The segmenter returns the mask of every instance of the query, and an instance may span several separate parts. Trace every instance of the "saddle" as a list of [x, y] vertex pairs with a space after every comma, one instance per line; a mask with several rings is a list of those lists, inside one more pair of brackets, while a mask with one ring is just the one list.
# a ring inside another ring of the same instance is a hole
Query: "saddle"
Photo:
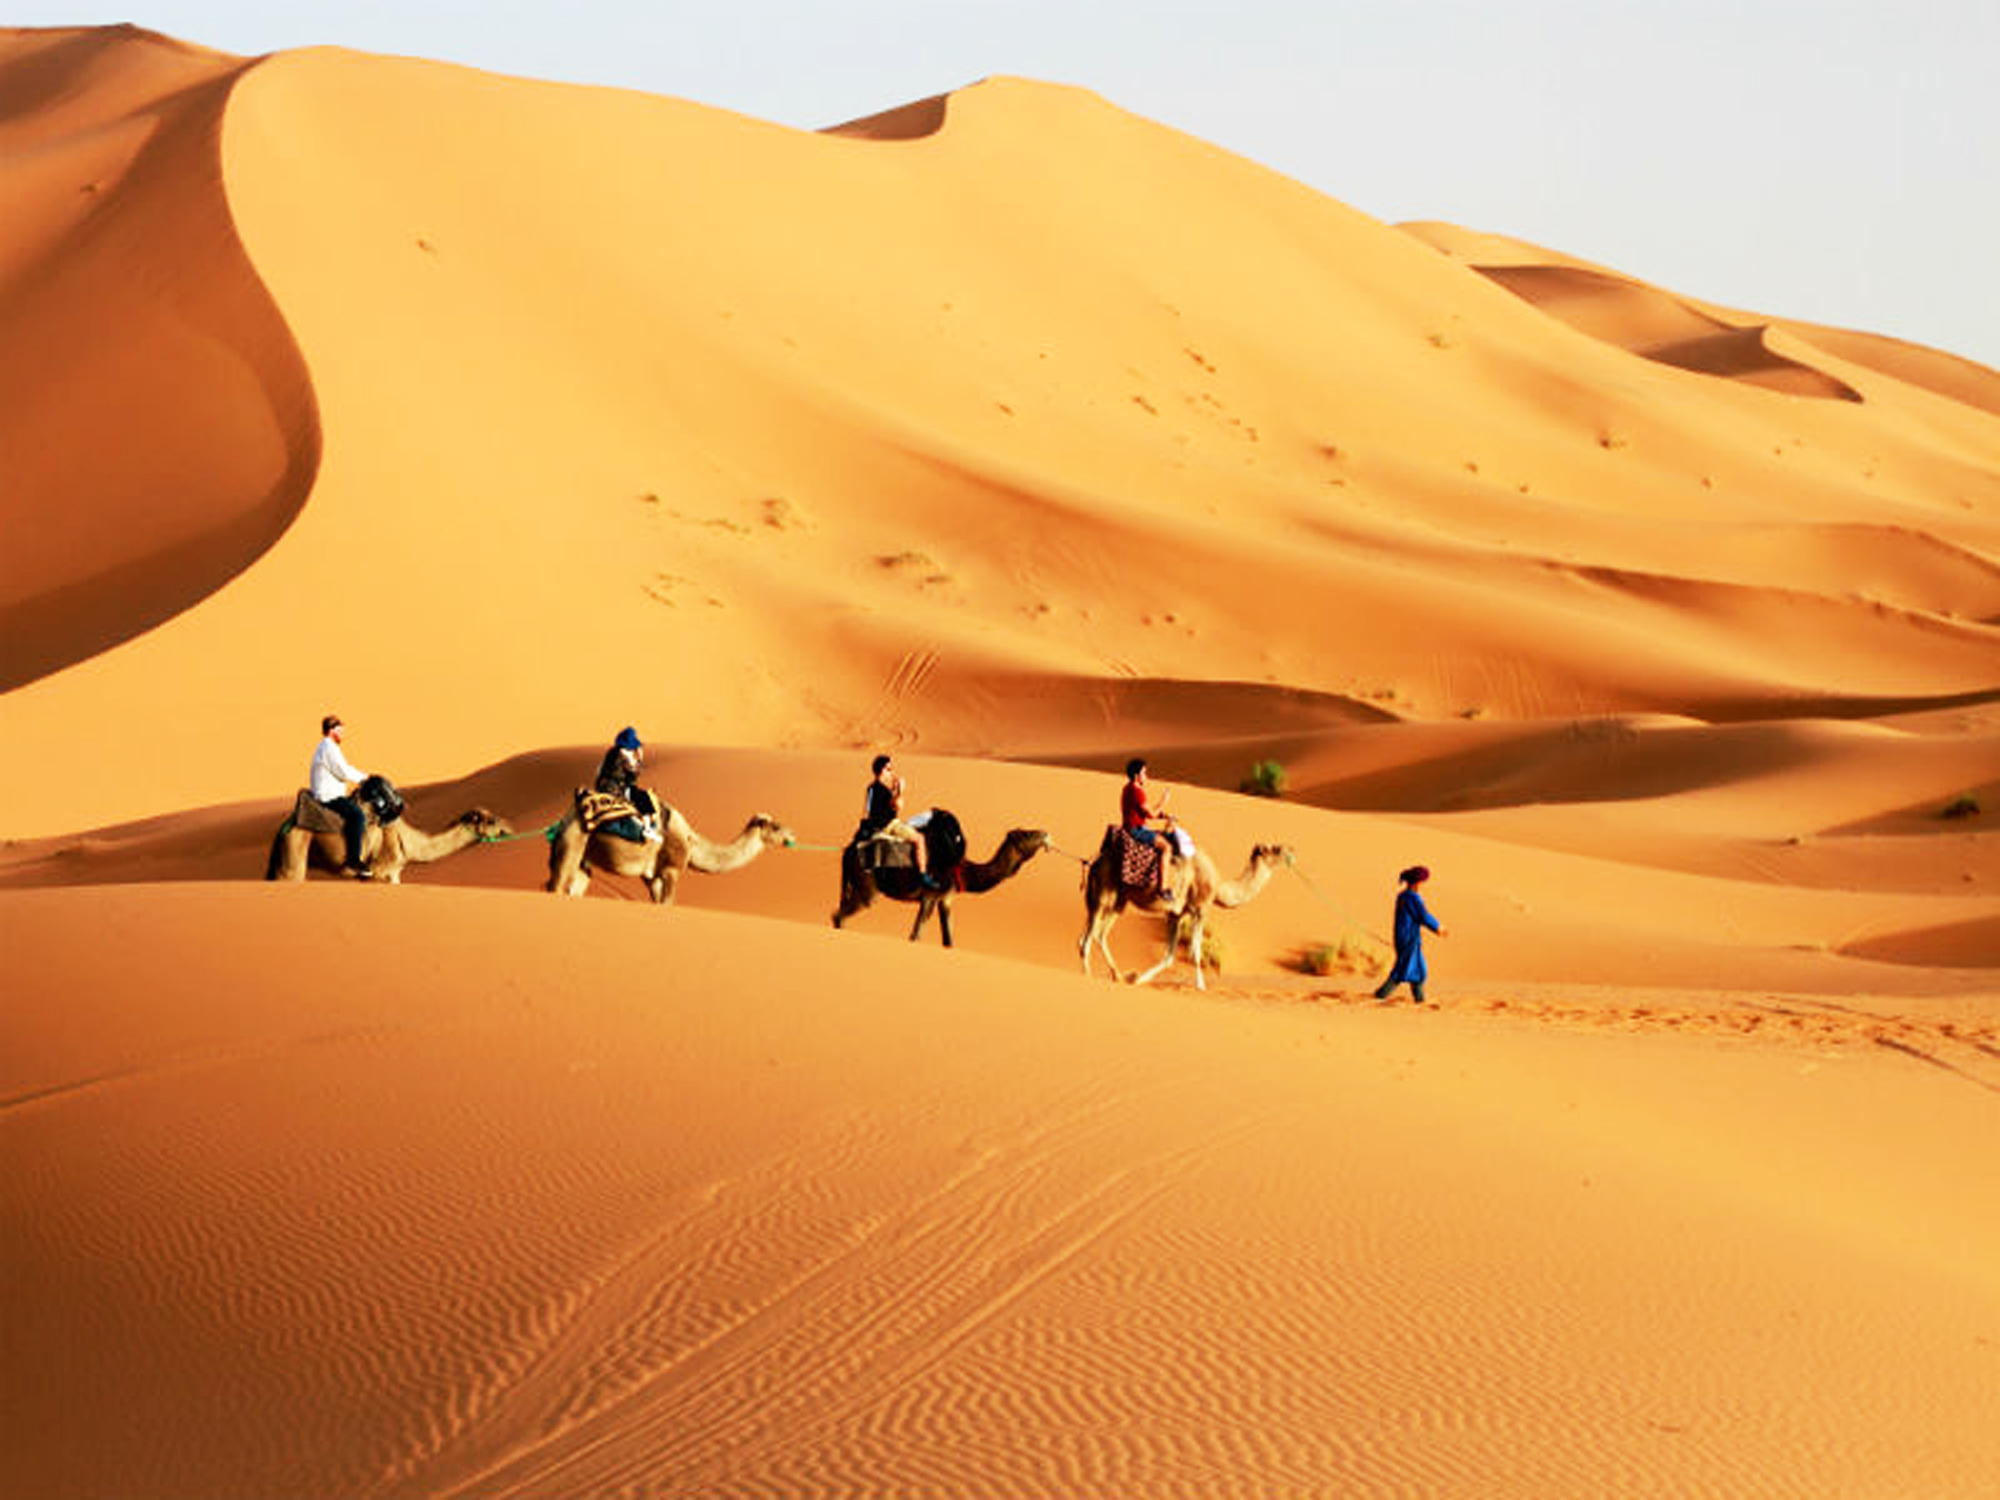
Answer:
[[1110, 825], [1106, 829], [1100, 855], [1107, 849], [1115, 856], [1119, 886], [1128, 900], [1150, 901], [1167, 895], [1163, 882], [1164, 859], [1166, 840], [1171, 839], [1176, 856], [1182, 859], [1192, 858], [1197, 848], [1185, 829], [1176, 827], [1158, 835], [1155, 843], [1149, 844], [1133, 837], [1122, 825]]
[[340, 815], [314, 797], [309, 789], [300, 788], [291, 817], [294, 826], [307, 832], [339, 834], [344, 830]]
[[906, 840], [878, 833], [857, 837], [853, 842], [857, 862], [863, 870], [902, 869], [914, 869], [916, 865], [915, 846]]
[[1120, 885], [1129, 896], [1150, 899], [1160, 891], [1161, 851], [1158, 845], [1145, 843], [1132, 837], [1129, 831], [1118, 825], [1107, 827], [1105, 838], [1107, 843], [1116, 842], [1118, 876]]
[[[382, 827], [394, 823], [402, 814], [407, 803], [389, 778], [373, 774], [360, 783], [353, 796], [361, 807], [368, 823]], [[312, 795], [309, 789], [298, 790], [291, 818], [293, 825], [310, 833], [342, 834], [344, 826], [340, 814]]]
[[589, 788], [579, 787], [575, 793], [576, 818], [586, 835], [594, 833], [603, 825], [624, 818], [632, 818], [641, 822], [657, 816], [663, 827], [668, 812], [652, 794], [642, 789], [635, 789], [634, 799], [630, 800]]
[[[932, 808], [918, 830], [926, 849], [929, 873], [941, 880], [964, 864], [967, 851], [966, 839], [960, 822], [949, 809]], [[864, 823], [851, 841], [860, 867], [866, 870], [893, 869], [916, 869], [915, 846], [909, 841], [878, 832], [870, 832]]]

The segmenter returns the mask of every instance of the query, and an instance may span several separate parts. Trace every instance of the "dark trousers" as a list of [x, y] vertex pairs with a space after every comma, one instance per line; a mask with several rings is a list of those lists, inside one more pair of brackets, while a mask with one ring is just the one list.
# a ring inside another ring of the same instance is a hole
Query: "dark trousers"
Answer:
[[346, 863], [351, 866], [362, 864], [362, 846], [367, 824], [366, 812], [354, 797], [344, 795], [324, 803], [326, 807], [338, 814], [342, 820], [346, 849]]
[[[1384, 982], [1375, 993], [1377, 999], [1387, 999], [1401, 981], [1391, 979]], [[1411, 981], [1410, 986], [1415, 1001], [1422, 1004], [1425, 1000], [1425, 992], [1423, 983]]]

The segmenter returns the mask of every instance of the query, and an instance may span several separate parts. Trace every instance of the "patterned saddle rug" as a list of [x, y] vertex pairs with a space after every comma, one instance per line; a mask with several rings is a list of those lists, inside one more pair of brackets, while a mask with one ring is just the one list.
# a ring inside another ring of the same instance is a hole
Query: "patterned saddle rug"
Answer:
[[1120, 886], [1130, 895], [1149, 899], [1158, 892], [1160, 883], [1161, 852], [1158, 846], [1135, 839], [1123, 827], [1113, 826], [1106, 830], [1106, 841], [1116, 840]]
[[667, 808], [642, 788], [637, 795], [648, 805], [641, 806], [632, 801], [589, 788], [578, 787], [575, 794], [576, 816], [586, 835], [592, 834], [605, 824], [629, 817], [642, 821], [657, 816], [662, 827], [667, 820]]

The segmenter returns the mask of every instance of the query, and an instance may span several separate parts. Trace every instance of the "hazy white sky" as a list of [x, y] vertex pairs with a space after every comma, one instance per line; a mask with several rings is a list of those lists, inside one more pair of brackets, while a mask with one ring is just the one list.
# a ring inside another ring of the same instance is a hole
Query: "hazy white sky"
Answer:
[[131, 22], [244, 54], [323, 43], [458, 62], [512, 74], [666, 93], [794, 126], [817, 128], [1003, 73], [1088, 86], [1124, 107], [1260, 161], [1384, 220], [1439, 219], [1535, 241], [1691, 295], [1761, 312], [1864, 329], [1936, 346], [2000, 368], [2000, 0], [1149, 0], [559, 0], [115, 0], [117, 8], [15, 0], [0, 19], [18, 25]]

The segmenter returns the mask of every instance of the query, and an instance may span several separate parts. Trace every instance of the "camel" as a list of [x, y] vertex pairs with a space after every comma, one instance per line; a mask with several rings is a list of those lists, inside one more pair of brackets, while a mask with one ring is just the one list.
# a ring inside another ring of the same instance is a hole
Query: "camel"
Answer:
[[[878, 894], [894, 901], [915, 902], [918, 908], [909, 939], [916, 942], [933, 912], [937, 914], [942, 945], [952, 947], [951, 904], [955, 893], [982, 894], [1012, 878], [1034, 856], [1050, 846], [1050, 835], [1043, 830], [1016, 828], [1005, 836], [992, 857], [984, 862], [967, 861], [963, 857], [939, 859], [940, 841], [932, 840], [931, 873], [941, 888], [924, 887], [912, 866], [863, 867], [858, 843], [850, 843], [841, 855], [841, 899], [831, 922], [840, 929], [847, 919], [869, 906]], [[942, 809], [934, 812], [931, 828], [952, 828], [952, 848], [963, 851], [962, 839], [955, 836], [958, 821]]]
[[1165, 891], [1148, 899], [1123, 888], [1120, 878], [1120, 852], [1116, 828], [1108, 829], [1098, 854], [1085, 873], [1084, 888], [1087, 922], [1078, 946], [1085, 975], [1090, 975], [1092, 946], [1099, 948], [1115, 977], [1120, 971], [1108, 944], [1109, 931], [1127, 904], [1166, 915], [1166, 953], [1153, 967], [1124, 976], [1133, 984], [1146, 984], [1174, 964], [1180, 925], [1191, 921], [1189, 948], [1197, 989], [1206, 989], [1201, 960], [1207, 909], [1212, 905], [1227, 909], [1245, 905], [1262, 891], [1277, 867], [1293, 862], [1293, 851], [1286, 845], [1258, 844], [1252, 847], [1242, 875], [1230, 882], [1221, 881], [1212, 858], [1198, 847], [1191, 856], [1176, 857]]
[[[414, 826], [406, 815], [384, 826], [371, 818], [363, 836], [362, 859], [371, 866], [374, 883], [397, 885], [407, 864], [433, 862], [472, 846], [514, 832], [507, 822], [486, 809], [476, 807], [462, 814], [441, 833], [431, 834]], [[312, 863], [337, 874], [343, 870], [345, 847], [342, 832], [310, 832], [288, 817], [275, 836], [267, 863], [266, 880], [303, 881]]]
[[544, 889], [555, 893], [581, 897], [587, 890], [593, 869], [633, 877], [643, 882], [655, 905], [672, 905], [682, 875], [690, 868], [705, 874], [723, 874], [742, 868], [769, 847], [791, 845], [795, 840], [790, 830], [767, 814], [754, 815], [735, 839], [725, 844], [714, 843], [697, 832], [678, 809], [669, 809], [662, 837], [641, 843], [600, 832], [585, 835], [573, 812], [565, 816], [550, 833], [549, 877]]

